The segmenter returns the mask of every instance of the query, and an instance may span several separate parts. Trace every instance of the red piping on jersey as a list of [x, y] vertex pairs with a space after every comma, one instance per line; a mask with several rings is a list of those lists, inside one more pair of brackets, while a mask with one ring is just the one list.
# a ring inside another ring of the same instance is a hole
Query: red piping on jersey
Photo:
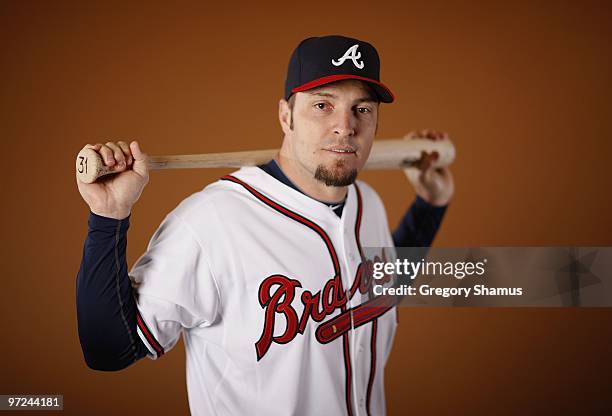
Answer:
[[149, 344], [152, 346], [156, 353], [158, 358], [164, 354], [164, 349], [155, 338], [150, 331], [144, 321], [139, 311], [137, 309], [136, 319], [137, 317], [137, 324], [141, 331], [145, 336]]
[[374, 380], [375, 376], [376, 366], [376, 349], [377, 327], [378, 322], [376, 318], [372, 322], [371, 349], [371, 363], [370, 375], [367, 389], [366, 404], [366, 409], [369, 416], [371, 413], [370, 405], [371, 401], [371, 394]]
[[[286, 208], [262, 194], [246, 183], [239, 179], [231, 175], [226, 175], [220, 179], [233, 182], [240, 185], [259, 200], [275, 210], [288, 217], [310, 228], [318, 234], [323, 240], [330, 255], [334, 268], [335, 274], [340, 280], [340, 290], [343, 294], [342, 286], [341, 271], [337, 255], [330, 238], [320, 226], [304, 217]], [[343, 346], [346, 378], [345, 387], [345, 397], [348, 415], [352, 416], [351, 391], [351, 365], [348, 338], [346, 331], [343, 335]], [[344, 304], [341, 308], [342, 312], [340, 316], [344, 315], [346, 311], [346, 307]]]
[[363, 258], [362, 261], [359, 265], [357, 271], [355, 275], [354, 281], [349, 293], [349, 299], [352, 299], [355, 293], [359, 287], [362, 281], [364, 270], [363, 269], [364, 267]]
[[[371, 339], [371, 349], [370, 347], [371, 356], [370, 365], [371, 365], [366, 398], [366, 409], [369, 416], [371, 413], [370, 407], [372, 386], [375, 378], [376, 362], [376, 348], [377, 326], [377, 319], [372, 320]], [[360, 231], [362, 212], [362, 199], [359, 187], [355, 184], [356, 193], [358, 202], [358, 213], [355, 225], [355, 236], [361, 259], [361, 268], [365, 261], [365, 255], [364, 255], [360, 240]], [[357, 281], [355, 278], [354, 286]]]

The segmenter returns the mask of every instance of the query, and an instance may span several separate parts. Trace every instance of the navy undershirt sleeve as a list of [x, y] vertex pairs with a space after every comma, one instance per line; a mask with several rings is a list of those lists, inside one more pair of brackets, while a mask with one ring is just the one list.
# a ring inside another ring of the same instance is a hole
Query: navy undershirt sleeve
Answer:
[[439, 228], [447, 208], [447, 206], [438, 207], [430, 204], [417, 195], [415, 202], [409, 208], [393, 233], [393, 239], [395, 247], [430, 247]]
[[117, 220], [90, 213], [87, 237], [84, 246], [82, 262], [77, 276], [76, 287], [77, 320], [80, 341], [85, 360], [89, 367], [96, 370], [111, 371], [120, 370], [146, 356], [148, 351], [137, 333], [136, 312], [137, 307], [127, 269], [126, 254], [129, 219]]

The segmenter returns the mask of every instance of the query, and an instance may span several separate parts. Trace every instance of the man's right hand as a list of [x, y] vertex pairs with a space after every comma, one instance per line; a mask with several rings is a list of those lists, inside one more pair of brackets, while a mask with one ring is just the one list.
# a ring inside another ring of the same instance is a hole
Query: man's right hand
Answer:
[[118, 219], [123, 219], [129, 216], [133, 206], [139, 198], [144, 188], [148, 182], [149, 176], [147, 164], [147, 155], [141, 151], [138, 142], [132, 141], [129, 145], [121, 141], [103, 144], [87, 145], [83, 147], [95, 150], [101, 157], [105, 165], [117, 173], [100, 178], [97, 182], [89, 184], [83, 183], [77, 178], [78, 189], [81, 195], [90, 208], [91, 212], [101, 216]]

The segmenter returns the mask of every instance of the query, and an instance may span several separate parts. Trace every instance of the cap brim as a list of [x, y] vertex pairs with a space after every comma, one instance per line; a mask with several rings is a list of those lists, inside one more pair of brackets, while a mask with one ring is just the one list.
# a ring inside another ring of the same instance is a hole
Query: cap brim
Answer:
[[347, 74], [341, 74], [337, 75], [332, 75], [313, 80], [299, 86], [291, 90], [292, 93], [301, 92], [315, 88], [323, 85], [342, 80], [351, 79], [362, 80], [360, 81], [368, 82], [376, 93], [380, 101], [386, 103], [390, 103], [394, 101], [394, 95], [389, 88], [379, 81], [370, 78]]

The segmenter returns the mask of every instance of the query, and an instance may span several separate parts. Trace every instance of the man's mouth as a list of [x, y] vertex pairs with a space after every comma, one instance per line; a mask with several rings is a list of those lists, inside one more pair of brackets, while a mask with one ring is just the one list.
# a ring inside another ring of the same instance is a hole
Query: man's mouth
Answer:
[[354, 154], [356, 153], [356, 149], [352, 147], [332, 147], [328, 148], [325, 148], [324, 150], [338, 154]]

